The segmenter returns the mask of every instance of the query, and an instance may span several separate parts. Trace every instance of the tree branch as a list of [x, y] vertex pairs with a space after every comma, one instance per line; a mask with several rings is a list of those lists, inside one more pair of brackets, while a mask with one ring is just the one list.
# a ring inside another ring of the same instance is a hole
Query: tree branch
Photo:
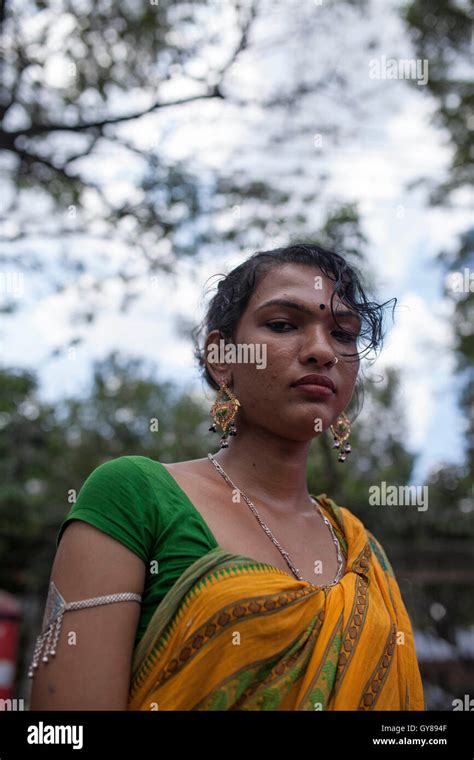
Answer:
[[46, 124], [37, 124], [25, 129], [4, 132], [5, 137], [2, 141], [4, 149], [15, 150], [14, 141], [19, 137], [37, 136], [37, 135], [59, 131], [72, 132], [86, 131], [90, 129], [101, 129], [105, 126], [131, 121], [161, 109], [188, 104], [200, 100], [216, 98], [225, 99], [221, 87], [224, 76], [235, 61], [240, 53], [248, 47], [249, 32], [256, 17], [259, 0], [253, 0], [247, 17], [241, 26], [241, 33], [237, 44], [232, 54], [224, 66], [217, 74], [217, 83], [210, 87], [207, 93], [192, 96], [168, 102], [156, 101], [147, 109], [129, 114], [106, 118], [90, 122], [81, 122], [74, 125], [54, 123]]
[[31, 136], [58, 131], [75, 132], [87, 130], [94, 128], [102, 128], [107, 125], [112, 124], [117, 124], [139, 118], [156, 110], [189, 103], [199, 100], [217, 97], [223, 97], [215, 85], [208, 93], [189, 97], [174, 101], [164, 103], [157, 101], [147, 109], [127, 115], [117, 116], [86, 123], [84, 122], [73, 125], [60, 124], [56, 123], [46, 124], [38, 124], [31, 127], [10, 132], [4, 132], [10, 143], [20, 136], [24, 137]]

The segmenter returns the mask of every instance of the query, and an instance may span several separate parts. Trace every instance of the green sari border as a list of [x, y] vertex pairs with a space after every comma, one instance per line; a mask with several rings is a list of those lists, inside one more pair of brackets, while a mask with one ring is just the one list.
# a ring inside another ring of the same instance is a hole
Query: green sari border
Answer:
[[231, 568], [250, 569], [271, 569], [280, 573], [284, 571], [271, 564], [258, 562], [246, 556], [229, 552], [218, 546], [212, 549], [189, 566], [176, 581], [163, 598], [153, 614], [141, 639], [135, 649], [132, 662], [132, 689], [138, 685], [137, 679], [141, 680], [172, 632], [170, 625], [179, 609], [183, 611], [187, 603], [200, 586], [213, 576], [217, 578], [217, 573], [225, 571], [230, 573]]

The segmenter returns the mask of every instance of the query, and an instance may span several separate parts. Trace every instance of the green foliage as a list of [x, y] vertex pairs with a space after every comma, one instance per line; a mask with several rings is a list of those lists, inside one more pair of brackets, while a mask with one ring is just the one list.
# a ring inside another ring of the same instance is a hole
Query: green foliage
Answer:
[[445, 203], [456, 189], [472, 187], [474, 180], [474, 131], [472, 127], [472, 114], [474, 110], [474, 89], [472, 85], [472, 5], [454, 0], [415, 0], [405, 5], [402, 14], [414, 44], [417, 57], [429, 61], [429, 77], [426, 87], [427, 91], [438, 102], [433, 122], [448, 131], [453, 154], [448, 177], [433, 190], [431, 198], [434, 203]]

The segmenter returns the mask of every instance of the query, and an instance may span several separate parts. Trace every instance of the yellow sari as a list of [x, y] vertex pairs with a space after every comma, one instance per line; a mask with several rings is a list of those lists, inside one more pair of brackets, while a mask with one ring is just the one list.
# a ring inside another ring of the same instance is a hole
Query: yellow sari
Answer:
[[411, 625], [393, 570], [380, 543], [347, 508], [338, 506], [324, 494], [317, 498], [339, 539], [346, 558], [345, 574], [335, 586], [324, 588], [300, 580], [274, 566], [215, 548], [186, 569], [158, 606], [134, 652], [127, 710], [425, 710], [423, 687], [419, 671]]

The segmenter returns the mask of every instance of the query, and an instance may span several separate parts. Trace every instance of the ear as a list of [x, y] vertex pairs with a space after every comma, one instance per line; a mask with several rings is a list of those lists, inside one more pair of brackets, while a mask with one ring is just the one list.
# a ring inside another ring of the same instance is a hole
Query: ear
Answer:
[[225, 340], [222, 336], [219, 330], [213, 330], [207, 335], [204, 346], [204, 353], [206, 365], [209, 373], [218, 385], [223, 379], [226, 383], [230, 380], [227, 374], [229, 369], [228, 363], [224, 361]]

